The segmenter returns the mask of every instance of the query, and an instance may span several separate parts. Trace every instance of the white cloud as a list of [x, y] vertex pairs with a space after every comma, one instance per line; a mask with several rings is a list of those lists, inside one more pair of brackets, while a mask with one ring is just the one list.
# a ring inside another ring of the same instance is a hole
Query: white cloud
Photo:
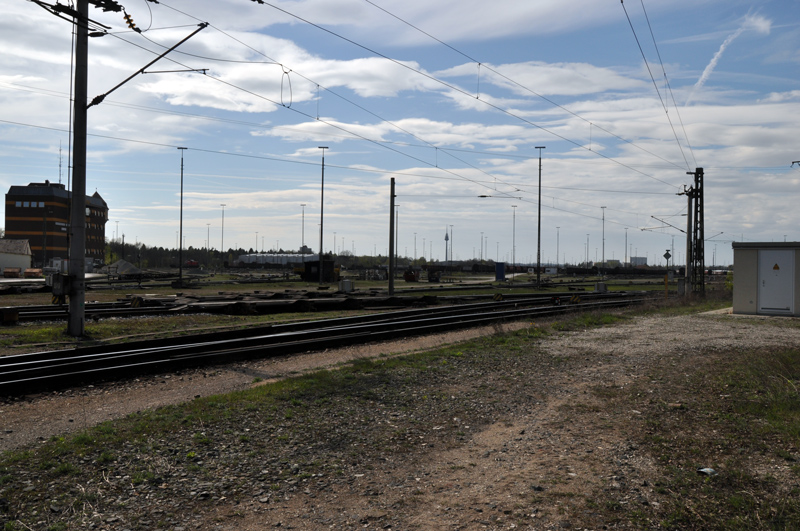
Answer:
[[800, 100], [800, 90], [794, 90], [792, 91], [776, 93], [776, 92], [771, 93], [765, 98], [762, 101], [766, 103], [776, 103], [795, 100]]
[[[624, 91], [643, 88], [647, 85], [640, 80], [624, 76], [609, 68], [599, 67], [585, 63], [546, 63], [542, 61], [532, 61], [524, 63], [506, 64], [496, 66], [488, 65], [496, 74], [487, 68], [481, 69], [480, 82], [489, 83], [509, 90], [518, 95], [535, 98], [533, 92], [544, 95], [554, 95], [571, 96], [602, 93], [609, 91]], [[437, 75], [447, 77], [457, 77], [471, 76], [477, 81], [479, 72], [474, 64], [465, 64], [435, 73]]]

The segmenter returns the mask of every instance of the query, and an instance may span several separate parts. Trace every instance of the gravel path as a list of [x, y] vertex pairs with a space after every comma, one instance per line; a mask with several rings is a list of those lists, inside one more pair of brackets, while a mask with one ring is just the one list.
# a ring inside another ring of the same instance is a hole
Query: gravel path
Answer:
[[[28, 487], [40, 497], [26, 506], [44, 503], [49, 513], [17, 515], [32, 529], [46, 529], [55, 522], [70, 522], [67, 528], [208, 530], [319, 529], [537, 529], [606, 528], [588, 502], [594, 492], [612, 493], [619, 503], [634, 503], [657, 514], [661, 498], [653, 486], [653, 462], [627, 435], [625, 420], [642, 412], [609, 408], [603, 394], [634, 385], [658, 393], [658, 381], [651, 381], [651, 367], [673, 364], [677, 370], [689, 371], [695, 356], [710, 357], [735, 349], [799, 347], [800, 329], [794, 319], [776, 320], [708, 314], [676, 317], [644, 316], [607, 327], [543, 335], [529, 322], [247, 364], [135, 381], [123, 386], [104, 386], [54, 394], [2, 405], [5, 450], [129, 413], [251, 386], [255, 377], [268, 381], [360, 358], [422, 350], [494, 333], [517, 330], [504, 351], [475, 356], [476, 343], [443, 359], [447, 370], [429, 369], [404, 380], [405, 373], [375, 376], [374, 387], [361, 388], [359, 382], [306, 412], [301, 403], [294, 406], [292, 415], [265, 418], [265, 412], [242, 413], [233, 424], [206, 425], [200, 439], [195, 429], [142, 445], [115, 449], [114, 472], [97, 477], [61, 480], [34, 470], [19, 473], [1, 492]], [[295, 431], [305, 417], [324, 411], [325, 430], [311, 433]], [[187, 464], [182, 461], [206, 438], [213, 442]], [[153, 477], [135, 482], [134, 470], [147, 470]], [[673, 396], [671, 402], [691, 402], [692, 396]], [[39, 491], [44, 483], [53, 491], [49, 499]]]

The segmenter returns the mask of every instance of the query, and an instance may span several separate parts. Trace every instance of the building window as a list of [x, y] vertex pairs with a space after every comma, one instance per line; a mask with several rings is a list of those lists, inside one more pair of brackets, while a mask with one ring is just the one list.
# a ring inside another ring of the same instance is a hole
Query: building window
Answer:
[[26, 201], [23, 203], [23, 207], [26, 208], [28, 208], [30, 205], [30, 203]]
[[16, 205], [16, 207], [20, 207], [22, 206], [22, 202], [20, 201], [16, 201], [15, 207]]
[[39, 205], [37, 205], [41, 208], [44, 208], [45, 204], [44, 202], [39, 202]]

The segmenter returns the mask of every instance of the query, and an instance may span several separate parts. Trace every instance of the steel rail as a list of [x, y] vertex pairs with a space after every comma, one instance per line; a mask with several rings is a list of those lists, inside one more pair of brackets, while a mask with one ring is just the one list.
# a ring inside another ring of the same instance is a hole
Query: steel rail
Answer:
[[[175, 314], [178, 307], [185, 307], [185, 303], [157, 306], [131, 307], [131, 301], [106, 303], [86, 303], [86, 319], [100, 319], [108, 317], [127, 317], [153, 315]], [[0, 313], [9, 313], [17, 315], [14, 321], [25, 322], [47, 320], [64, 320], [68, 318], [68, 310], [67, 306], [36, 305], [34, 306], [14, 306], [0, 307]], [[552, 299], [568, 300], [572, 294], [556, 293], [532, 296], [528, 294], [500, 294], [504, 300], [496, 303], [498, 307], [504, 304], [551, 304]], [[481, 295], [446, 297], [436, 297], [437, 302], [452, 304], [456, 301], [482, 301], [493, 295]], [[586, 300], [604, 299], [629, 296], [626, 292], [600, 293], [581, 292], [580, 296]], [[416, 301], [425, 302], [422, 298], [402, 296], [387, 298], [386, 305], [412, 306]], [[189, 306], [189, 311], [202, 313], [203, 301], [199, 301], [193, 306]], [[280, 301], [309, 302], [313, 304], [313, 300], [303, 299], [277, 299]], [[366, 303], [374, 301], [372, 297], [356, 298], [356, 300]], [[230, 304], [257, 302], [249, 301], [231, 300]], [[403, 301], [406, 304], [396, 304]], [[323, 307], [317, 311], [324, 311]]]
[[[525, 307], [536, 305], [552, 304], [553, 297], [537, 297], [522, 299], [467, 303], [467, 304], [396, 310], [343, 317], [310, 320], [251, 327], [234, 330], [198, 334], [191, 336], [177, 336], [169, 338], [152, 339], [109, 345], [80, 345], [76, 348], [14, 355], [0, 359], [0, 374], [3, 364], [20, 361], [28, 363], [56, 358], [65, 359], [79, 355], [108, 354], [155, 348], [174, 347], [183, 345], [219, 341], [231, 341], [280, 333], [295, 332], [322, 328], [321, 323], [325, 324], [325, 328], [349, 327], [357, 324], [386, 322], [432, 316], [464, 315], [470, 312], [495, 312], [499, 309]], [[611, 299], [626, 299], [632, 297], [628, 292], [618, 294], [593, 294], [598, 300]]]
[[312, 350], [418, 335], [451, 329], [483, 325], [500, 321], [517, 320], [524, 317], [538, 317], [582, 310], [610, 308], [639, 303], [644, 299], [628, 299], [571, 305], [510, 309], [488, 312], [484, 308], [474, 308], [467, 314], [462, 307], [453, 307], [436, 315], [428, 309], [418, 312], [409, 311], [380, 314], [371, 320], [356, 322], [351, 318], [317, 321], [287, 326], [273, 326], [265, 333], [248, 337], [213, 339], [214, 335], [205, 335], [202, 340], [179, 344], [151, 343], [144, 347], [119, 346], [109, 349], [91, 348], [18, 355], [5, 358], [0, 369], [0, 394], [7, 395], [37, 392], [42, 390], [117, 378], [124, 378], [142, 374], [214, 364], [228, 363]]

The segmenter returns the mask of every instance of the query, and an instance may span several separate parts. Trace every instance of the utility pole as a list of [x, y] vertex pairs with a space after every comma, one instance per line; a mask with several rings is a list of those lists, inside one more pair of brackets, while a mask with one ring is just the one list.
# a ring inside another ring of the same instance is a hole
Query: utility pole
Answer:
[[628, 262], [628, 244], [627, 239], [628, 233], [628, 229], [629, 228], [625, 227], [625, 257], [623, 265], [623, 268], [628, 266], [624, 265]]
[[446, 225], [445, 232], [445, 238], [444, 236], [445, 244], [445, 266], [447, 266], [448, 261], [449, 239], [449, 235], [447, 230], [447, 226]]
[[696, 168], [695, 172], [687, 172], [688, 175], [694, 175], [695, 179], [694, 186], [686, 189], [678, 195], [687, 195], [688, 204], [687, 213], [687, 232], [686, 281], [691, 287], [692, 293], [704, 295], [704, 221], [703, 184], [704, 172], [703, 168]]
[[395, 217], [394, 213], [395, 205], [395, 178], [390, 178], [390, 204], [389, 237], [389, 245], [388, 268], [389, 283], [388, 292], [390, 296], [394, 294], [394, 274], [395, 270], [393, 262], [395, 243], [394, 238], [395, 232], [394, 221]]
[[[227, 204], [220, 204], [221, 208], [222, 208], [221, 227], [221, 247], [220, 252], [224, 254], [224, 209], [226, 205]], [[224, 258], [223, 256], [223, 260], [224, 262]]]
[[450, 237], [449, 241], [450, 249], [450, 256], [451, 266], [454, 259], [453, 238], [453, 226], [451, 223], [450, 228]]
[[399, 243], [399, 205], [395, 203], [395, 255], [394, 253], [393, 258], [395, 265], [395, 272], [398, 265]]
[[69, 311], [68, 334], [75, 338], [84, 336], [85, 318], [85, 207], [87, 130], [88, 66], [88, 0], [78, 0], [77, 5], [75, 53], [76, 61], [74, 86], [75, 94], [73, 109], [73, 187], [72, 191], [69, 233]]
[[304, 236], [304, 209], [306, 205], [307, 204], [301, 204], [301, 235], [301, 247], [305, 249]]
[[601, 206], [602, 212], [602, 252], [601, 257], [602, 263], [601, 267], [604, 268], [606, 267], [605, 260], [605, 253], [604, 255], [605, 247], [605, 234], [604, 230], [605, 220], [604, 212], [607, 206]]
[[693, 252], [693, 276], [692, 291], [701, 295], [705, 295], [704, 282], [705, 277], [704, 256], [704, 197], [703, 188], [704, 172], [703, 168], [696, 168], [694, 173], [695, 178], [694, 207], [693, 240], [694, 245]]
[[321, 176], [321, 194], [320, 217], [319, 251], [319, 284], [322, 285], [323, 283], [323, 230], [324, 196], [324, 157], [325, 151], [328, 147], [318, 146], [322, 151]]
[[542, 151], [540, 150], [547, 148], [544, 146], [537, 146], [534, 148], [539, 150], [538, 186], [538, 210], [537, 233], [537, 289], [541, 287], [540, 280], [540, 273], [541, 265], [540, 261], [541, 239], [541, 185], [542, 163]]
[[[106, 96], [140, 73], [202, 29], [207, 27], [208, 23], [202, 23], [199, 29], [106, 93], [96, 97], [87, 106], [88, 94], [88, 65], [89, 3], [105, 11], [121, 12], [123, 8], [114, 0], [77, 0], [75, 10], [61, 6], [57, 11], [55, 7], [52, 12], [63, 18], [62, 13], [72, 17], [75, 28], [75, 66], [73, 114], [73, 184], [71, 192], [69, 234], [69, 315], [67, 333], [74, 337], [83, 337], [85, 329], [85, 288], [86, 186], [87, 112], [90, 107], [101, 103]], [[136, 30], [130, 17], [126, 13], [125, 18], [130, 28]]]
[[515, 259], [515, 217], [517, 205], [512, 205], [513, 218], [512, 223], [512, 282], [515, 277], [516, 266]]
[[558, 277], [559, 262], [560, 244], [560, 227], [557, 226], [557, 243], [556, 264], [556, 277]]
[[188, 148], [184, 147], [179, 147], [176, 149], [180, 150], [181, 156], [180, 179], [180, 227], [179, 250], [179, 274], [178, 287], [183, 288], [183, 274], [182, 276], [183, 264], [182, 254], [183, 246], [183, 188], [184, 166], [184, 151]]

